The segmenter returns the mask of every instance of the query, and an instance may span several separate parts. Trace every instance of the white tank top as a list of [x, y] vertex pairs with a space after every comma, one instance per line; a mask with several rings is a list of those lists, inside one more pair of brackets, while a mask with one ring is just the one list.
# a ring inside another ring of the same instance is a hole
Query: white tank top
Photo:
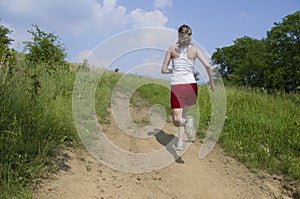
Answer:
[[187, 55], [188, 50], [189, 46], [188, 47], [182, 48], [180, 48], [180, 56], [177, 58], [173, 58], [172, 61], [172, 69], [173, 71], [171, 77], [171, 85], [184, 84], [196, 83], [193, 72], [195, 61], [196, 60], [189, 59]]

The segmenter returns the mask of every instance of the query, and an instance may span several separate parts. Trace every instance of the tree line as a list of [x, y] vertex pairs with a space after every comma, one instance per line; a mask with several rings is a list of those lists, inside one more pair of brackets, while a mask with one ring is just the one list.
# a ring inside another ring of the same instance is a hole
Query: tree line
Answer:
[[217, 50], [212, 54], [212, 62], [217, 65], [224, 81], [230, 84], [254, 88], [260, 88], [268, 91], [299, 92], [300, 90], [300, 10], [284, 17], [281, 22], [277, 23], [275, 22], [273, 27], [267, 33], [267, 37], [262, 39], [256, 39], [246, 36], [237, 39], [233, 41], [233, 45], [215, 49]]

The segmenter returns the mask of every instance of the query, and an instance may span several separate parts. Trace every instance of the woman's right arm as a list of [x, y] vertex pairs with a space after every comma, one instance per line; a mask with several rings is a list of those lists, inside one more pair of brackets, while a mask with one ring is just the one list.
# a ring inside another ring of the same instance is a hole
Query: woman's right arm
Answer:
[[169, 49], [166, 54], [165, 56], [161, 70], [161, 73], [164, 74], [168, 74], [172, 73], [172, 70], [167, 68], [169, 67], [168, 66], [171, 60], [171, 49]]

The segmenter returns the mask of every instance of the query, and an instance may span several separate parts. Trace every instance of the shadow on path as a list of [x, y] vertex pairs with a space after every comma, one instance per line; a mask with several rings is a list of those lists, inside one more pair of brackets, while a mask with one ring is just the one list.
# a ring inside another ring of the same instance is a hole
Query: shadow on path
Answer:
[[148, 132], [148, 135], [152, 135], [155, 136], [156, 140], [167, 149], [167, 150], [174, 158], [176, 163], [178, 163], [183, 164], [184, 162], [180, 156], [178, 155], [176, 149], [175, 151], [175, 146], [177, 139], [177, 137], [172, 134], [169, 134], [164, 131], [160, 129], [155, 129], [152, 131]]

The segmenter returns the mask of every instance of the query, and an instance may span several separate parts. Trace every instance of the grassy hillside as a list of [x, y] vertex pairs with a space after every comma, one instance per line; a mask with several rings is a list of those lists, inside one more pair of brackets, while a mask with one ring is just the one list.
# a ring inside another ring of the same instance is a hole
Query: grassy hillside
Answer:
[[[55, 153], [63, 146], [80, 143], [74, 124], [72, 113], [72, 95], [76, 72], [60, 72], [49, 75], [45, 74], [38, 77], [39, 86], [35, 87], [34, 81], [21, 73], [17, 75], [5, 84], [0, 86], [0, 157], [0, 198], [31, 198], [30, 186], [47, 171], [56, 170], [58, 166], [53, 159]], [[261, 92], [227, 87], [226, 91], [227, 99], [227, 115], [224, 128], [219, 141], [226, 151], [239, 159], [253, 169], [263, 169], [273, 173], [281, 174], [290, 179], [300, 181], [300, 125], [299, 121], [300, 115], [300, 104], [299, 95], [268, 95]], [[122, 75], [108, 71], [103, 75], [96, 91], [96, 110], [101, 122], [110, 122], [106, 119], [110, 102], [112, 90]], [[169, 90], [162, 86], [154, 84], [143, 85], [135, 93], [150, 103], [158, 103], [170, 111], [169, 99], [170, 95]], [[199, 86], [199, 96], [200, 116], [198, 135], [203, 137], [210, 118], [210, 100], [208, 91], [205, 86]], [[140, 81], [141, 77], [132, 76], [133, 80]], [[32, 88], [38, 88], [37, 92]]]
[[226, 122], [222, 136], [221, 142], [223, 146], [227, 151], [247, 164], [251, 168], [265, 169], [278, 174], [284, 174], [287, 178], [300, 180], [300, 100], [298, 95], [268, 95], [261, 92], [244, 90], [240, 89], [228, 88], [226, 93], [228, 97], [228, 118]]

